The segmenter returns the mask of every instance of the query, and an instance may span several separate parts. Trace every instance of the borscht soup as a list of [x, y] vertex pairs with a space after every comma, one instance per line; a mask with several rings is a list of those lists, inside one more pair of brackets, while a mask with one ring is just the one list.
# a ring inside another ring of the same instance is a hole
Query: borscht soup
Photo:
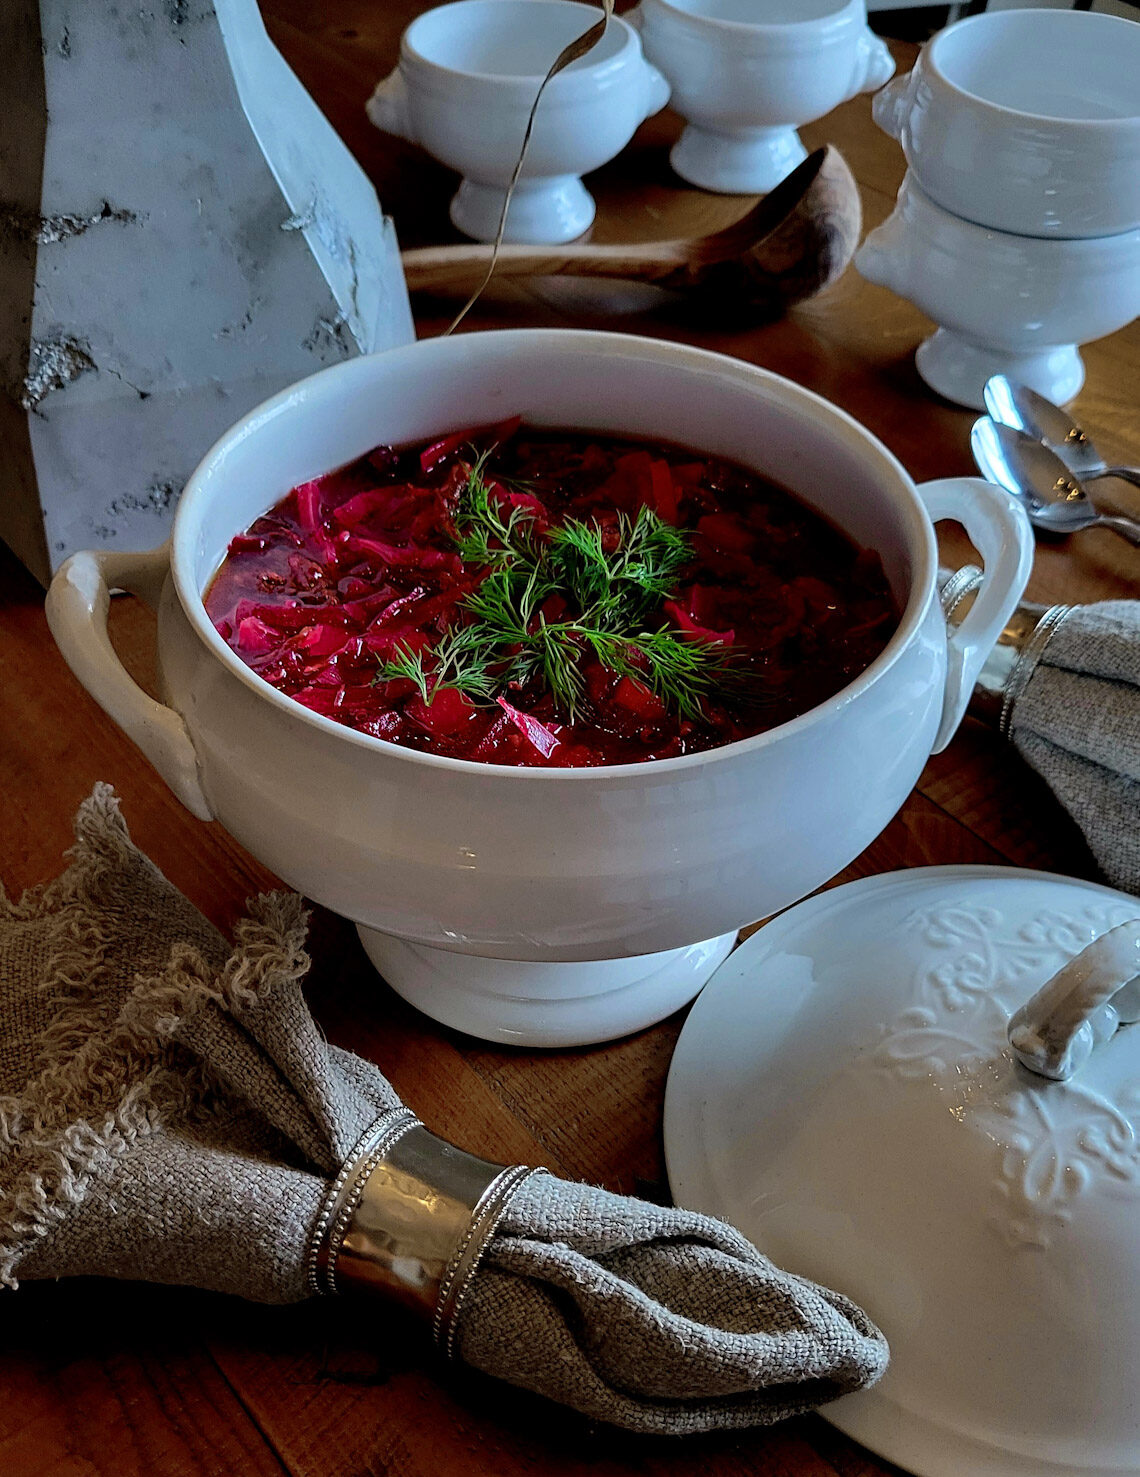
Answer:
[[258, 676], [309, 709], [365, 734], [432, 754], [511, 766], [580, 767], [665, 759], [732, 743], [797, 717], [842, 689], [881, 653], [899, 619], [880, 561], [788, 492], [738, 464], [666, 443], [528, 426], [515, 420], [405, 447], [380, 446], [351, 464], [298, 486], [234, 539], [205, 596], [206, 611], [224, 640]]

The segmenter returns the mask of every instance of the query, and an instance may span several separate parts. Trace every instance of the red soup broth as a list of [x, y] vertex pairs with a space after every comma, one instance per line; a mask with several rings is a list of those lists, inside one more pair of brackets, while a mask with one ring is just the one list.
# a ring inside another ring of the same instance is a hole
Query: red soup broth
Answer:
[[[791, 494], [740, 465], [676, 446], [588, 432], [538, 429], [512, 422], [405, 447], [381, 446], [349, 465], [297, 487], [234, 539], [205, 596], [206, 610], [222, 637], [255, 673], [300, 704], [357, 731], [426, 753], [513, 766], [582, 767], [670, 758], [731, 743], [793, 719], [841, 690], [881, 653], [899, 618], [877, 553], [861, 548]], [[584, 600], [558, 589], [529, 611], [520, 642], [495, 647], [473, 692], [463, 652], [440, 667], [444, 652], [480, 621], [469, 603], [494, 591], [499, 527], [544, 561], [562, 529], [584, 527], [611, 562], [626, 547], [639, 520], [673, 548], [667, 588], [635, 593], [642, 606], [618, 647], [578, 635]], [[660, 645], [683, 660], [713, 661], [716, 675], [703, 686], [676, 673], [671, 684], [638, 644]], [[569, 704], [531, 652], [540, 626], [557, 634]], [[484, 546], [476, 551], [465, 538], [473, 472], [484, 490]]]

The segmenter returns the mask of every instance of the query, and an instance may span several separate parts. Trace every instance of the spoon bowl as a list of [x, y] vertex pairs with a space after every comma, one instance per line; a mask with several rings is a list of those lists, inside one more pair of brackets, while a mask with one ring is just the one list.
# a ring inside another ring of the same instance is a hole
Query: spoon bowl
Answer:
[[1084, 481], [1108, 477], [1122, 478], [1140, 487], [1140, 468], [1109, 465], [1085, 431], [1062, 409], [1028, 386], [1001, 375], [995, 375], [987, 382], [983, 392], [986, 408], [994, 421], [1024, 433], [1044, 444], [1056, 454], [1075, 477]]
[[[729, 306], [755, 322], [778, 317], [789, 305], [810, 297], [843, 274], [859, 241], [862, 217], [858, 188], [840, 151], [830, 145], [815, 151], [739, 220], [722, 230], [700, 237], [623, 245], [579, 245], [559, 248], [501, 247], [495, 260], [495, 276], [597, 276], [641, 281], [681, 293], [699, 295], [708, 306]], [[412, 249], [401, 255], [408, 289], [441, 291], [470, 286], [491, 264], [493, 248], [485, 244]]]
[[1140, 546], [1140, 524], [1124, 516], [1100, 512], [1079, 480], [1054, 451], [1031, 435], [988, 417], [981, 417], [971, 429], [971, 446], [977, 467], [988, 480], [1002, 487], [1022, 504], [1031, 522], [1040, 530], [1062, 536], [1094, 526], [1104, 526]]

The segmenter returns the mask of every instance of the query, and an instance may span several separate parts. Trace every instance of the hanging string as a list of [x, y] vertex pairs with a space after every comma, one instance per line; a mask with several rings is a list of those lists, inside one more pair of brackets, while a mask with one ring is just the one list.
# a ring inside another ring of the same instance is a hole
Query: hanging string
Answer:
[[547, 85], [558, 73], [593, 49], [601, 40], [613, 15], [615, 0], [601, 0], [603, 11], [602, 18], [567, 46], [559, 55], [542, 80], [529, 113], [519, 155], [507, 188], [493, 244], [491, 256], [485, 275], [443, 335], [448, 336], [457, 328], [480, 297], [492, 279], [505, 233], [508, 210], [524, 164], [532, 133], [538, 106]]

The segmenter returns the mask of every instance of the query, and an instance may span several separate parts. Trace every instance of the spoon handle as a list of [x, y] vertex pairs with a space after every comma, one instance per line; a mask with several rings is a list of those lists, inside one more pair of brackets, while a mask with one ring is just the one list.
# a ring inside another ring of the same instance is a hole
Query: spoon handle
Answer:
[[[658, 281], [676, 272], [683, 262], [683, 243], [655, 242], [642, 245], [589, 245], [550, 247], [507, 245], [500, 248], [496, 264], [496, 277], [543, 275], [594, 275]], [[401, 258], [408, 290], [444, 290], [468, 283], [487, 269], [492, 255], [491, 245], [471, 244], [412, 249], [403, 252]]]
[[1126, 516], [1102, 513], [1094, 526], [1103, 526], [1117, 533], [1134, 546], [1140, 547], [1140, 523]]
[[1099, 480], [1105, 478], [1114, 478], [1128, 482], [1140, 488], [1140, 467], [1120, 466], [1108, 466], [1101, 472], [1097, 473], [1095, 479], [1086, 477], [1085, 481], [1092, 480]]

